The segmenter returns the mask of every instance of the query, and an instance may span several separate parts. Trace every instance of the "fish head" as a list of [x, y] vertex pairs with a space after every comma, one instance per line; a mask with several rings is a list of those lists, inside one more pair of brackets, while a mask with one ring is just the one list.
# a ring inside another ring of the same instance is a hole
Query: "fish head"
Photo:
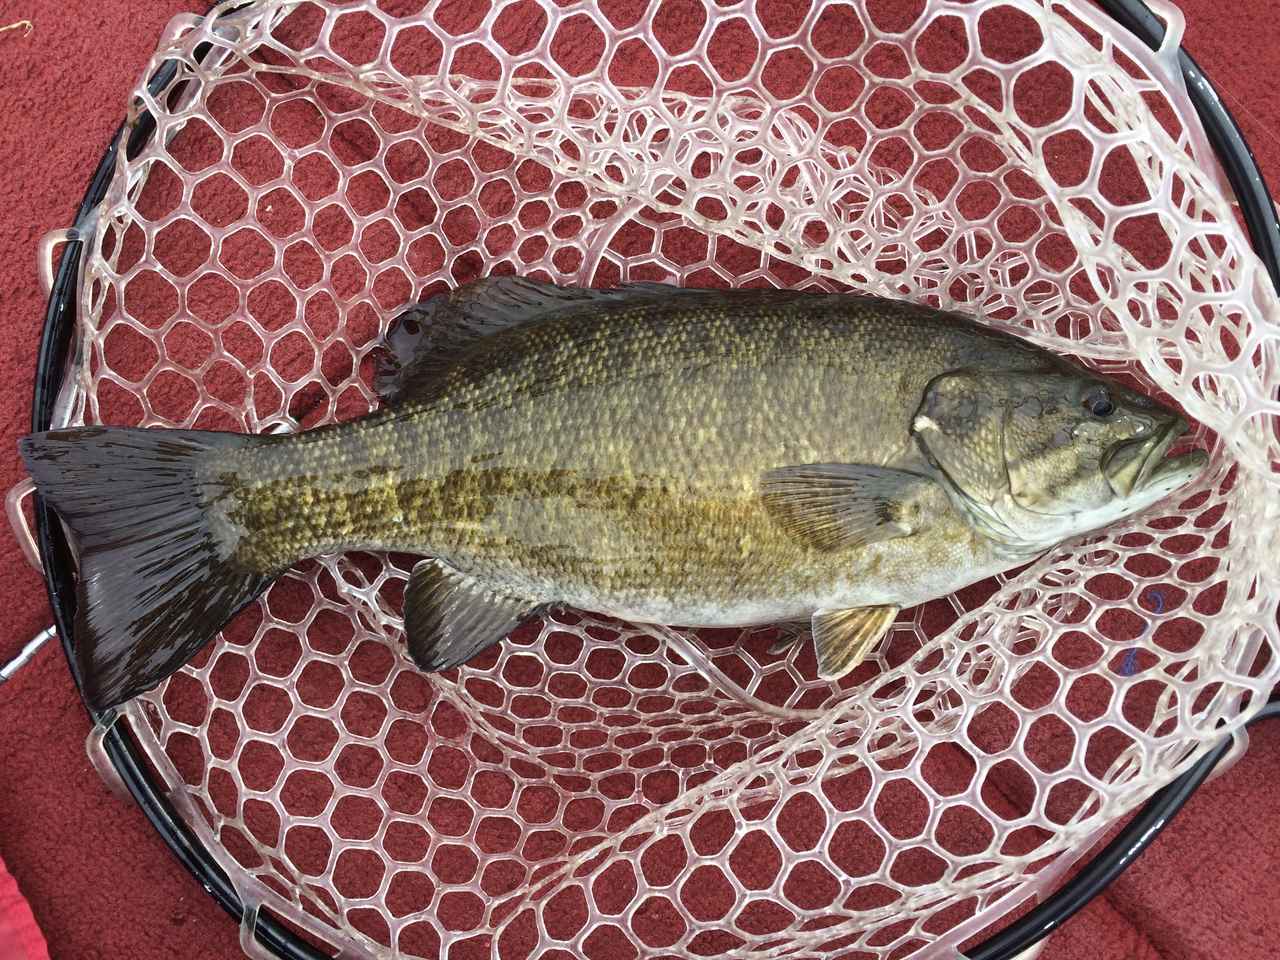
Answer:
[[931, 381], [913, 422], [912, 432], [953, 500], [982, 533], [1015, 548], [1037, 551], [1141, 511], [1198, 476], [1209, 459], [1202, 449], [1166, 458], [1171, 445], [1188, 431], [1188, 423], [1176, 412], [1116, 382], [1063, 362], [1041, 372], [953, 371]]

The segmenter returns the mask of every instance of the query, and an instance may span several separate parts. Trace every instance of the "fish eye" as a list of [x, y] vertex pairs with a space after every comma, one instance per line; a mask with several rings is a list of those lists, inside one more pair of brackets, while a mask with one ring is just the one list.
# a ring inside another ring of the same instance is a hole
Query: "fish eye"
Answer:
[[1084, 398], [1083, 404], [1088, 411], [1097, 418], [1104, 419], [1112, 415], [1115, 411], [1115, 407], [1109, 393], [1105, 387], [1099, 386], [1090, 391]]

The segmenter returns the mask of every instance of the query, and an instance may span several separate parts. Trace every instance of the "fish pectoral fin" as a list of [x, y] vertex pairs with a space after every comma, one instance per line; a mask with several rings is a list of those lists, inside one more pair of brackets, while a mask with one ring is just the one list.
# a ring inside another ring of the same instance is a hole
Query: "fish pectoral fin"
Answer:
[[435, 559], [426, 559], [415, 565], [411, 573], [404, 600], [404, 620], [409, 652], [416, 665], [424, 671], [437, 671], [460, 665], [505, 637], [523, 621], [537, 614], [541, 606], [526, 599], [503, 594]]
[[892, 626], [900, 610], [897, 605], [878, 605], [839, 610], [819, 610], [813, 615], [812, 625], [819, 675], [824, 678], [834, 680], [846, 675], [860, 664]]
[[906, 471], [861, 464], [831, 463], [780, 467], [764, 474], [760, 489], [765, 508], [780, 525], [803, 544], [825, 551], [834, 551], [909, 535], [918, 528], [921, 516], [920, 497], [935, 484], [927, 477]]

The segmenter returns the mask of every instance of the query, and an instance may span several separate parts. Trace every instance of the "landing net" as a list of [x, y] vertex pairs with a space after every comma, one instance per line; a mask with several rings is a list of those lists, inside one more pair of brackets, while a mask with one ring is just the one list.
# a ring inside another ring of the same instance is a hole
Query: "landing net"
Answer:
[[170, 24], [151, 65], [176, 60], [178, 73], [158, 94], [138, 89], [157, 131], [137, 158], [121, 155], [106, 199], [85, 224], [77, 358], [63, 402], [66, 420], [262, 431], [298, 430], [373, 410], [372, 353], [405, 304], [480, 276], [513, 273], [597, 287], [646, 278], [700, 286], [779, 286], [868, 291], [966, 310], [1180, 405], [1200, 426], [1189, 441], [1213, 452], [1203, 479], [1146, 514], [1055, 550], [1027, 568], [904, 613], [881, 649], [840, 684], [819, 681], [807, 639], [773, 654], [778, 628], [682, 634], [573, 613], [526, 628], [463, 668], [424, 677], [403, 654], [400, 608], [411, 557], [344, 554], [293, 569], [189, 666], [125, 715], [185, 816], [251, 907], [264, 906], [349, 957], [941, 957], [1053, 882], [1090, 839], [1186, 767], [1196, 749], [1239, 727], [1277, 680], [1280, 311], [1176, 71], [1180, 19], [1165, 3], [1166, 49], [1155, 55], [1082, 2], [808, 4], [805, 0], [457, 3], [277, 1]]

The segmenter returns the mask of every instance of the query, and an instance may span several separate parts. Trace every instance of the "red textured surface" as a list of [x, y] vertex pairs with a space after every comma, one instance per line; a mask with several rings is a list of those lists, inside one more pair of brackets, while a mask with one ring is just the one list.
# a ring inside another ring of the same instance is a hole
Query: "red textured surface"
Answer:
[[[8, 734], [0, 744], [0, 845], [48, 937], [53, 957], [237, 957], [235, 928], [201, 889], [180, 869], [138, 811], [108, 794], [89, 767], [81, 747], [88, 728], [57, 651], [50, 647], [12, 683], [0, 688], [0, 717]], [[141, 5], [105, 0], [84, 20], [48, 2], [29, 13], [36, 31], [0, 34], [0, 99], [6, 119], [0, 137], [11, 172], [2, 186], [5, 216], [0, 235], [9, 323], [1, 408], [9, 444], [26, 430], [33, 358], [44, 304], [34, 269], [35, 245], [45, 230], [67, 224], [91, 170], [120, 116], [120, 106], [168, 17], [202, 5], [160, 2]], [[1054, 938], [1043, 958], [1261, 958], [1275, 955], [1272, 942], [1280, 931], [1271, 906], [1279, 887], [1267, 870], [1280, 853], [1280, 802], [1271, 786], [1280, 774], [1280, 731], [1261, 729], [1252, 755], [1198, 796], [1175, 826], [1110, 892]], [[1188, 46], [1223, 89], [1272, 181], [1280, 179], [1280, 149], [1275, 135], [1275, 29], [1266, 5], [1259, 0], [1230, 7], [1199, 0], [1182, 4], [1191, 24]], [[40, 582], [6, 538], [0, 545], [10, 575], [1, 589], [8, 603], [10, 628], [0, 638], [0, 658], [11, 655], [49, 619]], [[0, 462], [0, 484], [7, 488], [19, 477], [16, 456]], [[652, 917], [653, 944], [663, 943], [663, 916]], [[716, 891], [707, 890], [707, 914], [716, 913]], [[907, 0], [876, 5], [877, 9], [912, 6]], [[856, 837], [847, 845], [850, 858], [858, 856]]]
[[31, 910], [15, 880], [0, 860], [0, 956], [7, 960], [48, 960], [48, 951], [43, 937], [32, 915]]

